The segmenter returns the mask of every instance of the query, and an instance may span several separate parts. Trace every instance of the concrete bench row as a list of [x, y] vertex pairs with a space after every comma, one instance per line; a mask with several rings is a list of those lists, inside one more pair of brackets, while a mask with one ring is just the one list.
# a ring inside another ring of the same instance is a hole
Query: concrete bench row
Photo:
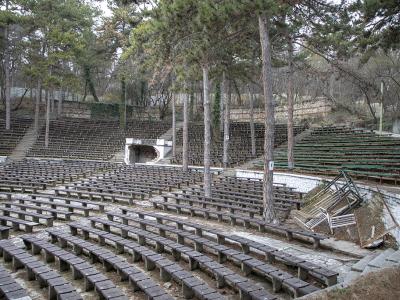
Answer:
[[267, 230], [277, 233], [282, 233], [286, 236], [288, 240], [292, 240], [295, 237], [301, 237], [302, 242], [306, 238], [312, 239], [314, 248], [318, 248], [320, 244], [320, 241], [327, 238], [325, 235], [298, 229], [293, 229], [283, 225], [276, 225], [268, 223], [259, 218], [253, 218], [238, 214], [233, 214], [221, 211], [187, 205], [168, 203], [162, 201], [152, 200], [153, 207], [157, 209], [161, 207], [164, 211], [173, 210], [179, 214], [186, 212], [190, 214], [193, 217], [200, 216], [206, 219], [210, 219], [213, 217], [220, 222], [227, 221], [232, 225], [238, 225], [240, 224], [247, 228], [254, 226], [261, 232], [265, 232]]
[[85, 260], [55, 245], [50, 243], [43, 239], [32, 235], [21, 236], [27, 249], [31, 251], [34, 256], [43, 252], [44, 260], [48, 263], [55, 262], [60, 272], [70, 271], [71, 269], [73, 280], [84, 279], [84, 291], [90, 291], [94, 290], [101, 299], [127, 300], [128, 299], [120, 289], [116, 287], [114, 283]]
[[75, 300], [82, 299], [73, 286], [68, 282], [57, 272], [48, 267], [43, 263], [28, 253], [23, 249], [16, 246], [9, 240], [0, 241], [0, 256], [4, 258], [4, 262], [11, 262], [13, 271], [17, 271], [19, 269], [25, 269], [27, 275], [27, 279], [31, 281], [36, 280], [38, 283], [40, 288], [47, 287], [48, 289], [48, 300], [59, 300], [63, 299], [68, 300]]
[[246, 254], [252, 253], [257, 254], [260, 252], [264, 254], [266, 261], [271, 263], [280, 262], [284, 263], [287, 267], [297, 267], [298, 271], [298, 277], [304, 280], [309, 276], [310, 276], [322, 282], [328, 287], [337, 283], [337, 279], [338, 273], [321, 266], [317, 265], [299, 257], [290, 254], [283, 250], [279, 250], [273, 247], [236, 235], [226, 234], [218, 230], [200, 224], [178, 219], [172, 216], [168, 216], [155, 213], [141, 211], [128, 208], [120, 208], [122, 214], [134, 214], [143, 220], [146, 217], [154, 219], [160, 224], [165, 224], [166, 222], [170, 222], [175, 225], [177, 229], [189, 231], [189, 227], [197, 236], [211, 239], [209, 235], [215, 236], [214, 240], [219, 244], [226, 245], [228, 241], [232, 244], [239, 244], [243, 253]]
[[23, 287], [15, 281], [15, 280], [6, 269], [2, 266], [0, 266], [0, 297], [1, 299], [12, 300], [31, 300], [31, 298]]
[[[128, 225], [129, 222], [139, 223], [140, 229], [149, 231], [147, 227], [154, 228], [160, 236], [167, 237], [167, 232], [169, 235], [175, 235], [177, 243], [184, 245], [189, 241], [193, 244], [194, 250], [202, 253], [206, 251], [212, 254], [217, 254], [218, 262], [222, 264], [229, 261], [240, 266], [243, 273], [247, 276], [251, 273], [258, 274], [272, 282], [273, 286], [278, 284], [282, 285], [294, 295], [297, 296], [298, 294], [317, 290], [317, 288], [301, 279], [299, 279], [294, 276], [258, 259], [226, 246], [177, 228], [163, 224], [150, 220], [138, 218], [124, 214], [123, 215], [113, 212], [106, 213], [110, 220], [117, 218], [121, 219], [124, 224]], [[276, 274], [279, 273], [279, 278], [269, 274]], [[282, 280], [278, 281], [280, 277]]]
[[[188, 261], [190, 270], [200, 269], [209, 274], [217, 281], [217, 287], [229, 286], [239, 292], [241, 299], [275, 299], [275, 296], [271, 295], [258, 285], [251, 279], [241, 276], [225, 266], [215, 261], [211, 258], [195, 250], [190, 247], [173, 241], [167, 238], [148, 231], [133, 226], [98, 218], [90, 217], [92, 227], [96, 227], [96, 223], [102, 225], [102, 230], [110, 232], [111, 229], [118, 230], [123, 237], [131, 237], [137, 240], [139, 244], [143, 245], [148, 244], [156, 244], [156, 250], [160, 252], [167, 251], [172, 254], [175, 260], [180, 260], [184, 258]], [[270, 278], [273, 283], [273, 287], [275, 292], [288, 287], [280, 278], [280, 272], [272, 273]], [[307, 288], [297, 290], [300, 294], [304, 291], [307, 293]], [[263, 272], [262, 267], [261, 265], [259, 271]]]
[[121, 254], [124, 253], [131, 254], [134, 262], [144, 261], [146, 271], [151, 271], [158, 268], [161, 280], [165, 282], [173, 280], [180, 284], [182, 287], [182, 293], [185, 298], [188, 299], [195, 297], [199, 299], [224, 299], [224, 297], [217, 292], [202, 280], [196, 277], [191, 273], [185, 270], [178, 264], [172, 261], [147, 247], [140, 245], [137, 243], [112, 233], [84, 225], [78, 222], [68, 223], [73, 236], [77, 236], [80, 231], [85, 240], [89, 239], [90, 235], [95, 237], [100, 245], [103, 246], [107, 244], [115, 247], [117, 252]]

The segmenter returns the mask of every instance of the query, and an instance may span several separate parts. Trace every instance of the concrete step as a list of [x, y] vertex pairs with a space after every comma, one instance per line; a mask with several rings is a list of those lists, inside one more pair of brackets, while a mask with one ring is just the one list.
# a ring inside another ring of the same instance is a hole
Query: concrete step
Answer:
[[379, 255], [379, 253], [375, 253], [366, 256], [360, 260], [351, 267], [351, 270], [354, 271], [361, 273], [365, 268], [368, 264], [368, 263]]
[[[393, 249], [387, 249], [382, 253], [368, 263], [368, 266], [371, 267], [379, 268], [383, 267], [388, 266], [388, 262], [386, 261], [386, 257], [387, 258], [395, 252], [395, 250]], [[390, 263], [389, 264], [390, 266]]]
[[[169, 140], [172, 140], [172, 130], [173, 132], [172, 126], [171, 128], [161, 136], [160, 135], [159, 139]], [[176, 132], [178, 132], [182, 127], [183, 129], [183, 122], [176, 122]]]
[[11, 161], [19, 161], [25, 158], [27, 153], [32, 146], [33, 146], [36, 141], [38, 136], [37, 134], [44, 125], [43, 121], [42, 119], [39, 123], [39, 127], [37, 132], [34, 128], [34, 121], [31, 125], [25, 133], [25, 134], [14, 149], [12, 153], [10, 154], [9, 159]]
[[395, 251], [394, 249], [387, 249], [380, 254], [368, 263], [361, 274], [364, 275], [364, 274], [368, 274], [370, 272], [376, 271], [382, 268], [393, 266], [393, 262], [385, 260], [392, 255]]
[[360, 275], [361, 277], [361, 272], [355, 271], [351, 271], [349, 272], [348, 272], [344, 278], [343, 283], [347, 284], [352, 281], [359, 277]]
[[400, 264], [400, 250], [397, 250], [386, 258], [387, 261], [395, 264]]

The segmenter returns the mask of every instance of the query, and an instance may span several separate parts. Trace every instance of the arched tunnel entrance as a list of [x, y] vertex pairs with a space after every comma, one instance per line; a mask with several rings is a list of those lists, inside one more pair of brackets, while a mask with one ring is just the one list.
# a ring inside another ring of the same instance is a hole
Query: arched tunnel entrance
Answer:
[[158, 152], [153, 146], [145, 145], [133, 145], [129, 146], [129, 163], [144, 163], [149, 162], [155, 160], [158, 156]]

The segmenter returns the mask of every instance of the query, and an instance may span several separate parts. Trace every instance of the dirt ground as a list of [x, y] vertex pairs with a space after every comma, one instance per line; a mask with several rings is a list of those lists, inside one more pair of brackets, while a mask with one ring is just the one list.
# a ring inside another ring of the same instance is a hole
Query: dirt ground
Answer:
[[302, 299], [307, 300], [358, 300], [360, 299], [365, 300], [396, 300], [400, 299], [400, 267], [393, 268], [389, 268], [379, 271], [370, 273], [355, 280], [349, 287], [328, 291], [322, 291], [315, 295], [311, 295], [307, 297], [303, 297]]

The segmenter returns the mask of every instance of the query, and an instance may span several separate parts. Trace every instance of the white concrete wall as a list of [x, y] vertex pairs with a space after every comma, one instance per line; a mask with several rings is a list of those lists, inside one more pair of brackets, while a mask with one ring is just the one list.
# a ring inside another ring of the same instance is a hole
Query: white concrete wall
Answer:
[[152, 144], [147, 143], [143, 143], [143, 140], [140, 139], [126, 138], [125, 151], [124, 160], [125, 164], [130, 164], [129, 160], [130, 154], [130, 148], [128, 148], [132, 145], [142, 145], [151, 146], [155, 148], [157, 155], [157, 157], [153, 160], [147, 163], [149, 163], [154, 164], [161, 160], [165, 158], [172, 149], [172, 143], [171, 141], [167, 141], [163, 139], [158, 139], [157, 138], [156, 143]]
[[[286, 173], [274, 172], [274, 183], [280, 184], [284, 184], [289, 187], [295, 188], [299, 192], [306, 193], [312, 190], [321, 183], [322, 179], [318, 177], [298, 175], [296, 174], [290, 174]], [[236, 170], [236, 176], [245, 178], [262, 179], [263, 177], [263, 172], [259, 171], [242, 170], [238, 169], [240, 170]]]

